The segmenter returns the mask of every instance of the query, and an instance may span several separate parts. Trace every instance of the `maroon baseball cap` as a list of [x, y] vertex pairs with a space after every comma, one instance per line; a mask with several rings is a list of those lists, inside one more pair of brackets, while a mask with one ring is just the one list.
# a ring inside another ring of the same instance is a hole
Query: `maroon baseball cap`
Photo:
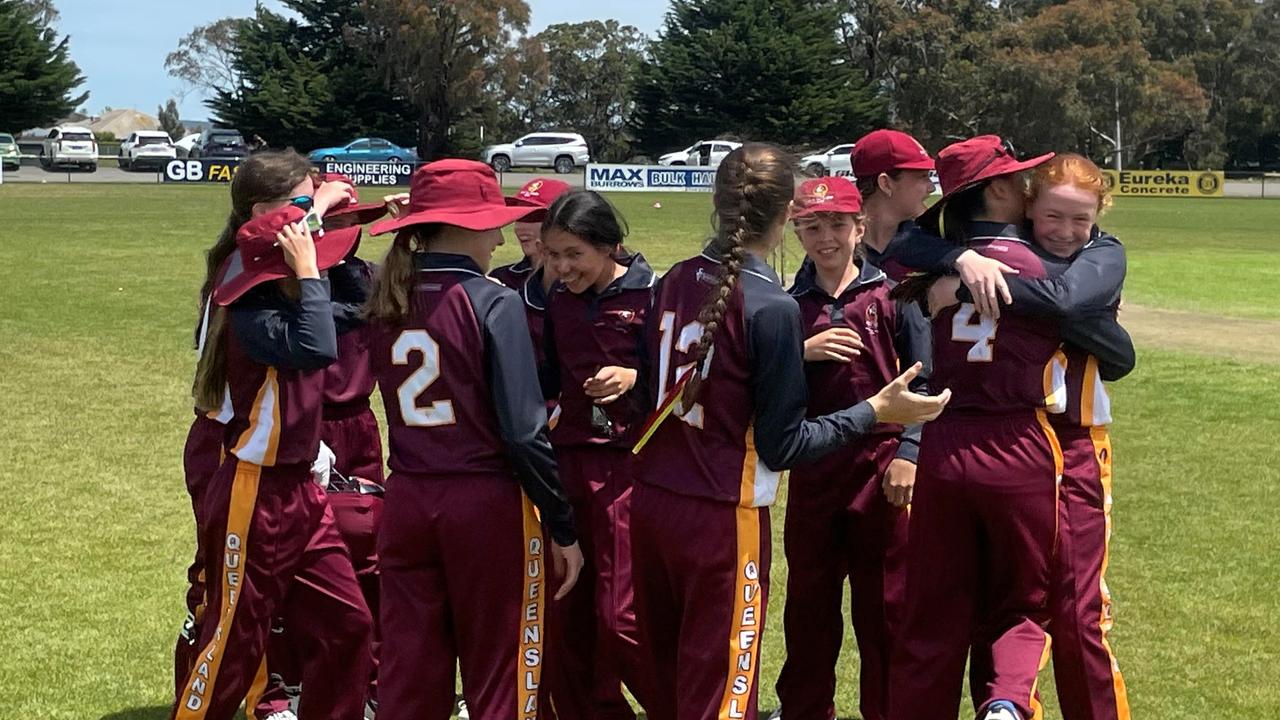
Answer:
[[540, 210], [521, 219], [522, 222], [541, 222], [544, 218], [547, 210], [560, 195], [572, 190], [572, 186], [562, 181], [546, 178], [537, 178], [525, 184], [512, 196], [506, 198], [507, 204], [514, 207], [534, 207]]
[[793, 217], [799, 218], [821, 212], [828, 213], [860, 213], [862, 209], [862, 196], [852, 181], [845, 177], [835, 176], [807, 180], [798, 187], [793, 202]]
[[[285, 225], [301, 221], [305, 214], [301, 209], [293, 206], [287, 206], [253, 219], [241, 226], [236, 236], [236, 249], [224, 263], [215, 280], [213, 299], [217, 305], [229, 305], [254, 287], [266, 282], [294, 276], [294, 272], [287, 264], [284, 251], [277, 243], [276, 236]], [[348, 255], [359, 239], [361, 230], [358, 225], [346, 228], [324, 231], [313, 236], [316, 250], [317, 268], [322, 271], [338, 264]]]
[[375, 224], [371, 229], [371, 235], [381, 235], [415, 225], [436, 223], [452, 225], [476, 231], [497, 229], [517, 221], [537, 211], [538, 207], [528, 205], [512, 206], [507, 204], [494, 172], [488, 165], [475, 161], [459, 159], [445, 159], [426, 164], [418, 168], [413, 175], [408, 206], [401, 216]]
[[851, 153], [852, 170], [856, 178], [874, 178], [894, 170], [927, 170], [934, 169], [935, 163], [923, 146], [912, 136], [903, 132], [888, 129], [874, 130], [857, 140]]
[[324, 217], [324, 221], [339, 220], [341, 225], [364, 225], [380, 219], [388, 212], [385, 203], [359, 203], [357, 190], [353, 181], [347, 176], [337, 173], [321, 173], [315, 177], [316, 187], [325, 182], [344, 182], [352, 186], [354, 193], [350, 201], [342, 205], [330, 208]]
[[916, 222], [923, 226], [935, 226], [946, 201], [960, 192], [983, 182], [998, 177], [1013, 174], [1036, 167], [1053, 158], [1056, 154], [1052, 152], [1021, 161], [1017, 160], [1008, 149], [1002, 139], [996, 135], [982, 135], [949, 145], [941, 150], [937, 158], [937, 166], [942, 197], [917, 218]]

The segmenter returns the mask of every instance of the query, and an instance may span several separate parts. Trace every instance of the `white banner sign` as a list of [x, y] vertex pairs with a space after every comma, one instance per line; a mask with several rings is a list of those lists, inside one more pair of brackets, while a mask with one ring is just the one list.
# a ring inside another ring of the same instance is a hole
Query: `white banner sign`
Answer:
[[714, 168], [691, 166], [653, 166], [592, 163], [586, 167], [586, 188], [599, 191], [709, 192], [713, 190], [716, 172]]

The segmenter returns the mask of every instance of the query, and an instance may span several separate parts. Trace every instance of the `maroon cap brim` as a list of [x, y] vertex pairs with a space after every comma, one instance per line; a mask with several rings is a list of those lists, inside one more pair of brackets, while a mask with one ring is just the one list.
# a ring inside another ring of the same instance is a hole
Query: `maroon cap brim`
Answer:
[[408, 214], [401, 217], [374, 224], [369, 231], [375, 236], [394, 232], [409, 226], [428, 224], [443, 224], [452, 225], [475, 231], [485, 231], [504, 227], [520, 220], [534, 213], [546, 210], [535, 206], [487, 206], [477, 210], [458, 211], [431, 210]]
[[346, 224], [354, 223], [360, 225], [368, 224], [377, 221], [388, 213], [385, 203], [363, 203], [361, 204], [354, 204], [331, 210], [324, 217], [325, 222], [331, 219], [340, 219]]
[[832, 203], [817, 204], [812, 206], [800, 208], [796, 210], [792, 213], [793, 218], [800, 218], [822, 213], [838, 213], [857, 214], [863, 211], [860, 203], [849, 201], [837, 201]]
[[936, 166], [934, 158], [923, 158], [925, 159], [916, 160], [894, 165], [892, 170], [933, 170]]
[[[233, 303], [251, 289], [266, 282], [295, 276], [285, 261], [283, 250], [277, 247], [272, 249], [272, 256], [267, 263], [251, 269], [245, 269], [240, 248], [233, 252], [221, 269], [212, 296], [215, 304], [223, 306]], [[321, 236], [315, 238], [317, 269], [324, 271], [342, 262], [348, 255], [359, 239], [361, 232], [360, 225], [327, 231]]]

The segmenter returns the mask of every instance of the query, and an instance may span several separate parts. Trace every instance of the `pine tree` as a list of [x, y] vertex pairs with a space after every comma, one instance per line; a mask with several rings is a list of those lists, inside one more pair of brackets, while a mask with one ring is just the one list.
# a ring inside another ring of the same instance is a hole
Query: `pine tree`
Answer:
[[352, 50], [352, 35], [363, 33], [366, 23], [361, 4], [343, 0], [285, 0], [282, 4], [299, 17], [290, 19], [259, 6], [255, 16], [244, 20], [238, 32], [233, 64], [240, 77], [239, 86], [219, 91], [207, 103], [219, 124], [235, 127], [248, 135], [257, 134], [274, 147], [293, 146], [303, 150], [344, 143], [358, 136], [377, 136], [411, 146], [417, 136], [413, 109], [391, 90], [366, 54]]
[[673, 0], [661, 37], [650, 46], [650, 60], [642, 66], [636, 92], [638, 136], [648, 152], [672, 149], [675, 145], [727, 134], [788, 145], [850, 140], [884, 123], [883, 105], [859, 69], [854, 66], [835, 33], [840, 24], [839, 10], [833, 3], [808, 0]]
[[28, 3], [17, 0], [0, 0], [0, 129], [15, 132], [50, 124], [67, 115], [87, 99], [88, 93], [71, 95], [85, 80], [78, 67], [69, 57], [69, 37], [58, 39], [55, 30], [44, 23]]

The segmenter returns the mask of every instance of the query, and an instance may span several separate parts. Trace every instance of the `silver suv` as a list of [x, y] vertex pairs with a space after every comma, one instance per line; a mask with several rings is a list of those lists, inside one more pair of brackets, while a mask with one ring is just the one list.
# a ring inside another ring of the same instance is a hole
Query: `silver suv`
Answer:
[[501, 144], [488, 147], [483, 152], [483, 160], [499, 173], [518, 167], [545, 168], [554, 168], [557, 173], [564, 174], [570, 173], [577, 167], [585, 166], [590, 160], [588, 144], [582, 135], [573, 133], [539, 132], [526, 135], [512, 143]]

